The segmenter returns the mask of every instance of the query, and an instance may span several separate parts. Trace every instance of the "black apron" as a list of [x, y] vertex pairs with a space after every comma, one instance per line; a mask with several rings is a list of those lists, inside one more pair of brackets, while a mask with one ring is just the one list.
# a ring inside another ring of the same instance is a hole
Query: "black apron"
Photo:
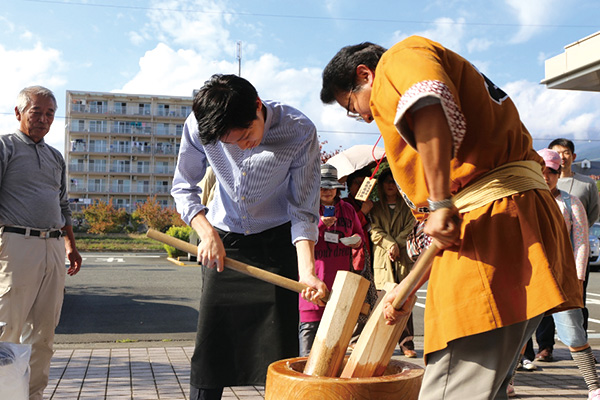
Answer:
[[[191, 385], [200, 388], [212, 388], [233, 386], [264, 385], [268, 366], [274, 361], [298, 356], [298, 294], [227, 268], [222, 272], [202, 267], [201, 295], [196, 343], [191, 365]], [[297, 257], [295, 248], [291, 242], [290, 223], [288, 223], [261, 233], [247, 236], [218, 230], [228, 257], [298, 281]]]

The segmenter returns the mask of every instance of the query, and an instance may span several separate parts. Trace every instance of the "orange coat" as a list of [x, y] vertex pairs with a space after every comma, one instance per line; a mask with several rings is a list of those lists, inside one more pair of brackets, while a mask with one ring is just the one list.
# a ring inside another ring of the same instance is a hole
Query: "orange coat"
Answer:
[[[442, 349], [452, 340], [520, 322], [546, 312], [582, 306], [582, 298], [568, 234], [560, 212], [548, 190], [530, 190], [497, 201], [463, 214], [460, 245], [446, 250], [435, 258], [429, 281], [425, 317], [425, 354]], [[516, 108], [509, 97], [480, 73], [464, 58], [434, 42], [420, 37], [410, 37], [391, 48], [383, 55], [376, 69], [371, 96], [371, 110], [384, 139], [387, 157], [394, 176], [415, 216], [421, 220], [426, 217], [428, 192], [419, 155], [409, 143], [414, 145], [409, 108], [419, 99], [430, 96], [439, 98], [454, 138], [454, 152], [451, 164], [451, 191], [454, 195], [486, 173], [501, 165], [518, 160], [533, 160], [544, 163], [533, 149], [531, 137], [521, 122]]]

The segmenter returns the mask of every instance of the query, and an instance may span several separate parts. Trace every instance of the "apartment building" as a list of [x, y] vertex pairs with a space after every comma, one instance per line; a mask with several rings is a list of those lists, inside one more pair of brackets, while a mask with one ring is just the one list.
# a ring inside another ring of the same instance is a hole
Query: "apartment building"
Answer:
[[164, 206], [173, 206], [173, 201], [169, 193], [176, 164], [184, 122], [191, 111], [193, 97], [163, 96], [74, 91], [67, 91], [65, 157], [67, 165], [67, 177], [69, 184], [69, 197], [73, 210], [80, 210], [86, 205], [111, 198], [115, 206], [133, 211], [137, 203], [146, 201], [149, 196], [156, 195], [159, 202]]

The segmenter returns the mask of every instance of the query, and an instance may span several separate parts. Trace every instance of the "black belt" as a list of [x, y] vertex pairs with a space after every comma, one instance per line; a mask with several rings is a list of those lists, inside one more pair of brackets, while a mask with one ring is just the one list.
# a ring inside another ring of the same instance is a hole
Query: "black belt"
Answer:
[[[61, 230], [43, 230], [29, 229], [29, 235], [42, 238], [58, 238], [64, 235]], [[2, 229], [3, 232], [16, 233], [18, 234], [27, 235], [27, 229], [18, 227], [7, 226], [3, 226]]]

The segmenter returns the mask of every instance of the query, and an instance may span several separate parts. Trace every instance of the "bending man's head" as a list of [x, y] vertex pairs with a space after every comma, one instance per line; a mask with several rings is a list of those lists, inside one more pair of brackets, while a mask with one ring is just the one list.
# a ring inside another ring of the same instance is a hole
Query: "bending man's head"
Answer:
[[259, 112], [263, 107], [256, 90], [250, 82], [236, 75], [222, 75], [218, 74], [211, 77], [197, 93], [193, 102], [193, 111], [197, 121], [200, 138], [203, 144], [213, 144], [227, 138], [233, 130], [247, 130], [260, 116]]
[[339, 93], [347, 93], [353, 91], [356, 87], [357, 69], [359, 65], [364, 65], [374, 72], [381, 57], [386, 49], [378, 45], [369, 42], [365, 42], [357, 45], [343, 47], [332, 59], [325, 68], [322, 75], [323, 81], [320, 96], [323, 103], [330, 104], [334, 102]]

